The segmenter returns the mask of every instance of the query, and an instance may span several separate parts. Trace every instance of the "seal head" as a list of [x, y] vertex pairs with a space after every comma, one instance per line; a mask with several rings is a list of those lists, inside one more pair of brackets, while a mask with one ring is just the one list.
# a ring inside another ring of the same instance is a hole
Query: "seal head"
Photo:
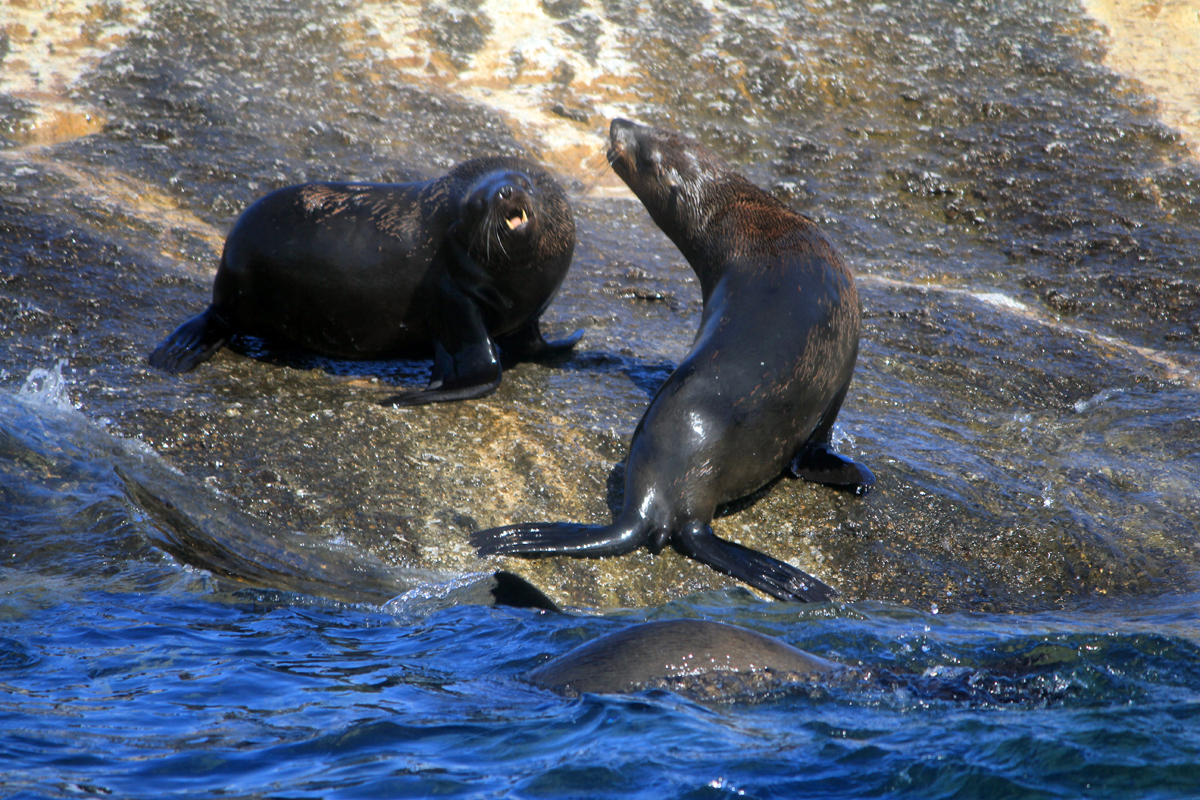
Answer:
[[477, 254], [486, 262], [490, 262], [493, 249], [498, 256], [505, 254], [511, 256], [524, 255], [532, 245], [537, 231], [537, 205], [535, 201], [535, 190], [529, 178], [520, 172], [505, 171], [486, 174], [471, 186], [461, 205], [460, 213], [462, 218], [461, 229], [470, 233], [470, 239], [466, 244], [470, 252]]

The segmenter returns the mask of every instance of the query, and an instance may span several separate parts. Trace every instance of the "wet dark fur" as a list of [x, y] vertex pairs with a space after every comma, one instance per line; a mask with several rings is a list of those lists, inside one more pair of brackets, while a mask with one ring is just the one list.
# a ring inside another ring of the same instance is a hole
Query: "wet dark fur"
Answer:
[[704, 700], [734, 699], [753, 686], [776, 689], [791, 684], [835, 679], [851, 671], [845, 666], [803, 652], [777, 639], [728, 624], [702, 620], [676, 619], [650, 622], [625, 628], [588, 642], [533, 670], [528, 677], [534, 685], [574, 696], [584, 693], [627, 693], [653, 688], [671, 689]]
[[624, 506], [616, 521], [607, 527], [543, 522], [480, 531], [471, 538], [481, 554], [608, 556], [647, 546], [657, 552], [667, 545], [780, 599], [826, 600], [835, 594], [830, 587], [785, 563], [715, 536], [710, 524], [717, 506], [750, 494], [789, 469], [795, 475], [863, 495], [875, 482], [869, 469], [833, 452], [830, 441], [833, 425], [850, 382], [857, 354], [861, 310], [852, 275], [834, 248], [815, 225], [748, 182], [695, 141], [679, 135], [615, 119], [610, 130], [609, 162], [689, 261], [701, 283], [704, 311], [693, 349], [662, 386], [635, 431], [627, 464]]
[[[568, 350], [579, 337], [550, 345], [541, 337], [537, 320], [559, 288], [570, 264], [576, 240], [572, 212], [559, 186], [546, 171], [523, 158], [493, 157], [468, 160], [434, 181], [400, 184], [315, 183], [282, 188], [260, 199], [244, 211], [226, 240], [209, 309], [181, 326], [149, 356], [152, 366], [183, 373], [205, 360], [236, 334], [248, 334], [341, 359], [435, 358], [430, 388], [392, 398], [395, 405], [477, 397], [494, 389], [500, 380], [499, 348], [510, 359], [535, 358]], [[510, 230], [508, 218], [526, 223], [519, 230]]]

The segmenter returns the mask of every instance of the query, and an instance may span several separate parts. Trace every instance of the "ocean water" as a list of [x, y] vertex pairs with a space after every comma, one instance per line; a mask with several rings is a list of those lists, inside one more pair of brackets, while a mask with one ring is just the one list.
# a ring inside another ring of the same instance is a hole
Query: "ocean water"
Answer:
[[689, 598], [657, 612], [740, 622], [818, 652], [893, 670], [889, 683], [785, 693], [758, 702], [704, 707], [666, 692], [567, 699], [522, 684], [521, 673], [574, 642], [631, 623], [639, 613], [606, 618], [462, 607], [439, 612], [418, 623], [399, 620], [384, 608], [338, 605], [297, 598], [215, 595], [183, 578], [153, 594], [64, 588], [25, 575], [19, 588], [11, 575], [5, 579], [0, 740], [6, 797], [611, 797], [688, 798], [904, 797], [923, 798], [1194, 797], [1200, 774], [1200, 686], [1193, 596], [1143, 609], [1015, 618], [923, 615], [902, 609], [854, 605], [782, 610], [730, 595]]
[[[114, 436], [72, 407], [55, 370], [43, 370], [20, 391], [0, 396], [4, 551], [0, 555], [0, 760], [5, 798], [324, 797], [964, 798], [1195, 797], [1200, 781], [1200, 615], [1194, 594], [1100, 602], [1069, 611], [1022, 615], [924, 612], [884, 603], [793, 604], [762, 601], [741, 590], [702, 593], [651, 609], [559, 612], [421, 602], [436, 592], [410, 590], [387, 602], [341, 602], [310, 594], [238, 586], [182, 564], [163, 549], [163, 511], [137, 505], [126, 476], [139, 461], [147, 471], [159, 460], [146, 448]], [[663, 690], [568, 699], [525, 681], [527, 671], [591, 638], [643, 621], [681, 616], [743, 625], [824, 657], [862, 668], [861, 677], [703, 703]]]

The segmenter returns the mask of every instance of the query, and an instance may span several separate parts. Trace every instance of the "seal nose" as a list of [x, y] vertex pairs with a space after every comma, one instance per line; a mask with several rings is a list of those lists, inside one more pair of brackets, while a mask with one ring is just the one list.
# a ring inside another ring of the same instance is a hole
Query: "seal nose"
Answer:
[[513, 192], [513, 188], [511, 185], [507, 185], [500, 188], [497, 194], [500, 199], [506, 200], [511, 199]]
[[636, 148], [636, 130], [640, 125], [622, 118], [614, 118], [610, 124], [610, 147], [618, 153], [628, 153]]

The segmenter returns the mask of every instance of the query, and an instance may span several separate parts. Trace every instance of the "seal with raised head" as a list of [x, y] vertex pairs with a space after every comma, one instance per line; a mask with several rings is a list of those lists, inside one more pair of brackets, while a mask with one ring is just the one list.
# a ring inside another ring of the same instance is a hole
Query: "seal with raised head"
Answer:
[[548, 172], [532, 162], [511, 156], [469, 159], [435, 180], [401, 184], [309, 183], [279, 189], [256, 201], [241, 214], [226, 240], [208, 309], [181, 325], [148, 357], [151, 365], [170, 372], [186, 372], [208, 358], [236, 334], [247, 334], [332, 357], [353, 359], [434, 358], [432, 376], [427, 389], [399, 394], [385, 404], [412, 405], [477, 397], [493, 392], [501, 380], [501, 361], [544, 358], [571, 350], [583, 332], [561, 341], [547, 342], [539, 331], [539, 318], [563, 282], [574, 252], [575, 228], [571, 209], [559, 185]]
[[698, 143], [684, 136], [618, 119], [610, 124], [609, 162], [691, 264], [699, 280], [703, 299], [702, 321], [691, 351], [658, 391], [634, 433], [627, 461], [623, 509], [612, 524], [529, 523], [479, 531], [471, 537], [481, 554], [611, 556], [646, 546], [656, 553], [669, 544], [682, 553], [779, 599], [822, 601], [836, 594], [829, 586], [786, 563], [716, 536], [710, 525], [717, 507], [755, 492], [784, 472], [862, 495], [875, 483], [870, 469], [834, 452], [830, 436], [850, 383], [857, 355], [861, 312], [854, 279], [837, 251], [816, 225], [750, 183]]
[[724, 623], [692, 619], [676, 619], [638, 624], [599, 637], [568, 652], [529, 672], [528, 679], [536, 686], [570, 695], [626, 693], [658, 688], [671, 689], [707, 699], [727, 699], [799, 683], [805, 683], [839, 677], [853, 671], [849, 667], [820, 658], [766, 635]]

